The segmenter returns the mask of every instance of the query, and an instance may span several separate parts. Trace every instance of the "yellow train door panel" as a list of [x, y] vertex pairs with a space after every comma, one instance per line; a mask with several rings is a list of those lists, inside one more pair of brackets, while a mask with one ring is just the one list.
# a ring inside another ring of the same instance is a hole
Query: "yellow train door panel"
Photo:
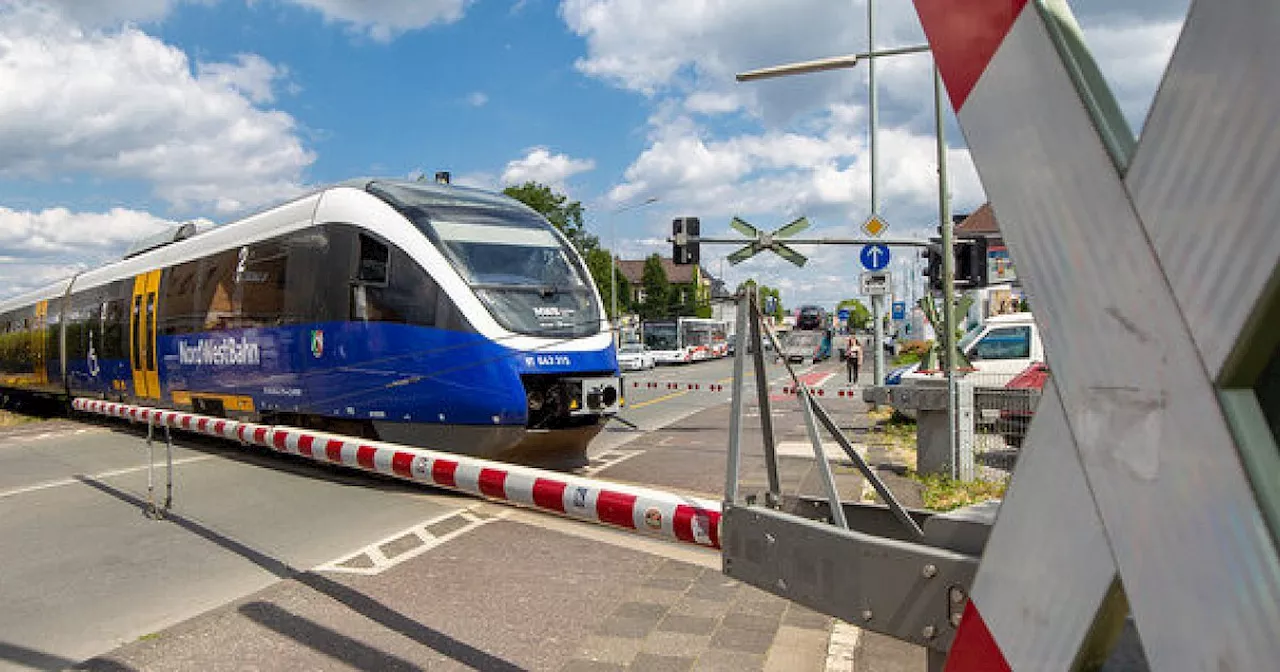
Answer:
[[136, 275], [130, 303], [130, 358], [132, 367], [135, 395], [140, 398], [160, 398], [160, 391], [158, 372], [158, 356], [156, 344], [158, 291], [161, 269]]
[[46, 329], [47, 323], [48, 301], [41, 301], [36, 304], [33, 328], [29, 335], [32, 343], [34, 358], [33, 382], [38, 386], [48, 383], [48, 374], [46, 357], [48, 333]]

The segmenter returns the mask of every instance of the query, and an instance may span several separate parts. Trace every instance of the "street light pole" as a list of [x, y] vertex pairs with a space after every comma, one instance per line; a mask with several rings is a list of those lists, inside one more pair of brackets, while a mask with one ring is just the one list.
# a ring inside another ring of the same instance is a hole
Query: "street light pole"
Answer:
[[[869, 107], [870, 208], [872, 217], [878, 216], [880, 204], [877, 191], [878, 177], [878, 155], [877, 151], [878, 117], [877, 91], [875, 75], [876, 57], [868, 58]], [[885, 369], [882, 295], [872, 295], [870, 298], [872, 306], [873, 332], [873, 383], [878, 386], [883, 385]], [[875, 55], [875, 0], [868, 0], [867, 6], [868, 44], [868, 52]]]
[[646, 206], [659, 201], [658, 197], [650, 197], [641, 202], [620, 207], [610, 211], [609, 221], [610, 225], [610, 244], [611, 266], [610, 272], [611, 320], [614, 326], [614, 337], [615, 345], [620, 343], [620, 327], [617, 304], [617, 284], [616, 280], [617, 270], [617, 257], [616, 216], [622, 212]]
[[954, 226], [951, 213], [946, 151], [942, 80], [935, 61], [933, 69], [935, 114], [935, 130], [937, 138], [937, 153], [940, 231], [942, 252], [943, 296], [943, 327], [946, 331], [946, 336], [942, 341], [945, 345], [943, 360], [948, 394], [948, 442], [950, 453], [950, 475], [954, 478], [957, 474], [957, 460], [959, 448], [959, 436], [957, 424], [957, 389], [955, 377], [956, 343], [953, 242]]
[[[942, 239], [943, 305], [943, 328], [945, 332], [943, 357], [949, 397], [949, 442], [951, 451], [953, 475], [956, 461], [958, 435], [956, 421], [956, 410], [954, 308], [954, 263], [952, 245], [953, 232], [947, 171], [944, 111], [942, 85], [935, 58], [934, 69], [934, 97], [938, 166], [939, 213]], [[874, 0], [868, 0], [868, 49], [866, 53], [774, 66], [738, 74], [736, 79], [740, 82], [790, 75], [854, 67], [861, 59], [869, 60], [869, 101], [871, 185], [871, 208], [873, 215], [878, 211], [876, 133], [878, 124], [874, 72], [874, 58], [929, 51], [929, 46], [925, 45], [876, 51], [874, 44]], [[882, 326], [879, 314], [878, 296], [871, 298], [875, 325], [875, 377], [877, 385], [883, 385], [883, 348], [880, 342]]]

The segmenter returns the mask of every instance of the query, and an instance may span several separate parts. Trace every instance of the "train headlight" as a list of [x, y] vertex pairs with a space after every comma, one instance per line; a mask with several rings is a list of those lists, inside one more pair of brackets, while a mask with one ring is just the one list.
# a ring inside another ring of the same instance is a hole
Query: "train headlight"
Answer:
[[604, 387], [601, 394], [604, 406], [609, 407], [613, 406], [614, 404], [618, 402], [618, 390], [610, 385]]

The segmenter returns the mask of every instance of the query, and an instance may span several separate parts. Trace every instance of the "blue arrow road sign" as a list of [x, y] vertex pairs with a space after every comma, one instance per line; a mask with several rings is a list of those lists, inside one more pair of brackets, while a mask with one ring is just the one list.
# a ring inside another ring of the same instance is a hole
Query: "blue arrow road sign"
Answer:
[[901, 320], [905, 319], [905, 310], [906, 306], [905, 302], [893, 302], [891, 307], [892, 317], [893, 320]]
[[881, 244], [870, 244], [863, 247], [860, 254], [860, 260], [865, 269], [869, 271], [876, 271], [881, 270], [888, 266], [890, 259], [890, 252], [888, 246]]

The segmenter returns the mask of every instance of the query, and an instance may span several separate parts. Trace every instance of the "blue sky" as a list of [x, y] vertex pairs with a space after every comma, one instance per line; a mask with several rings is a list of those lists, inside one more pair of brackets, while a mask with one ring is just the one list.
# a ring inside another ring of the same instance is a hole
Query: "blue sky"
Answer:
[[[130, 241], [175, 220], [206, 219], [221, 223], [314, 186], [360, 175], [402, 176], [449, 169], [457, 182], [493, 188], [530, 179], [551, 184], [586, 205], [589, 222], [608, 244], [614, 229], [624, 258], [670, 251], [661, 240], [673, 216], [699, 215], [708, 234], [724, 235], [734, 214], [769, 229], [806, 214], [818, 235], [852, 235], [869, 213], [865, 69], [739, 85], [732, 74], [746, 69], [865, 50], [864, 0], [123, 0], [108, 2], [10, 0], [0, 5], [0, 172], [0, 297], [14, 294], [116, 257]], [[880, 62], [880, 192], [892, 235], [923, 236], [936, 224], [936, 184], [929, 56], [919, 54]], [[1134, 126], [1139, 126], [1176, 38], [1186, 1], [1070, 2]], [[833, 303], [856, 292], [856, 249], [809, 249], [814, 260], [801, 271], [766, 255], [725, 271], [731, 283], [751, 276], [782, 288], [785, 303]], [[982, 188], [954, 122], [948, 117], [953, 210], [964, 213], [983, 202]], [[922, 38], [910, 2], [881, 0], [878, 7], [877, 47], [919, 43]], [[717, 274], [730, 247], [706, 247], [704, 266]], [[614, 216], [609, 212], [650, 198], [658, 202]]]

